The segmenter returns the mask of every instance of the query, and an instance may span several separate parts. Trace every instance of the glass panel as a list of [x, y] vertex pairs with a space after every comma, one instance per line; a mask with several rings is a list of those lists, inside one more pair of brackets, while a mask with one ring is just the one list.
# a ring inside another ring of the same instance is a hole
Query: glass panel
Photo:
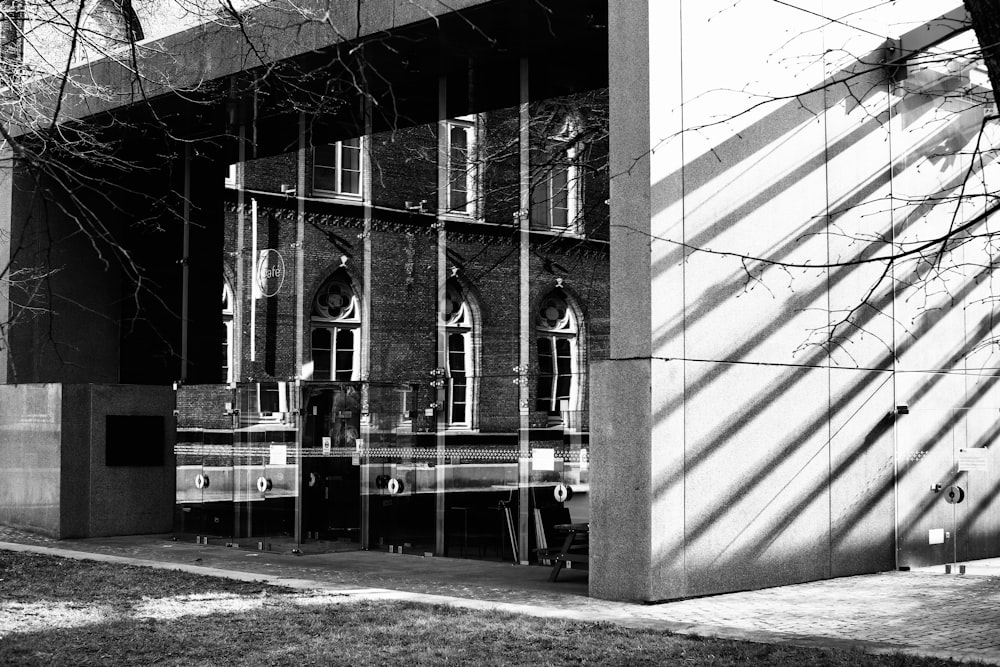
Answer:
[[226, 384], [212, 385], [180, 385], [177, 391], [177, 404], [178, 410], [175, 452], [176, 482], [174, 531], [180, 539], [210, 543], [231, 543], [237, 533], [236, 517], [234, 501], [233, 432], [233, 392]]
[[551, 174], [551, 226], [563, 228], [568, 225], [568, 168], [564, 165], [558, 165], [553, 167]]
[[330, 379], [331, 367], [331, 330], [324, 328], [314, 328], [312, 334], [312, 343], [313, 375], [314, 379], [321, 380]]
[[537, 339], [538, 357], [538, 365], [539, 371], [537, 384], [536, 409], [548, 412], [551, 408], [551, 402], [553, 394], [553, 357], [552, 338], [540, 337]]
[[361, 155], [360, 140], [356, 138], [341, 143], [341, 193], [360, 195]]
[[308, 383], [303, 386], [302, 475], [302, 549], [308, 551], [341, 551], [361, 548], [361, 466], [358, 442], [361, 431], [361, 388], [353, 383]]
[[545, 227], [549, 226], [548, 205], [548, 192], [547, 181], [543, 179], [541, 182], [535, 184], [531, 190], [531, 203], [530, 218], [532, 223], [537, 226]]
[[352, 377], [354, 366], [354, 331], [349, 329], [340, 329], [336, 331], [336, 379], [340, 380], [349, 381]]
[[282, 382], [267, 383], [240, 383], [236, 389], [236, 402], [239, 407], [237, 426], [233, 433], [234, 519], [236, 527], [235, 545], [251, 549], [288, 551], [296, 545], [296, 518], [295, 505], [298, 492], [297, 467], [297, 432], [294, 415], [297, 399], [293, 384]]
[[341, 192], [345, 194], [360, 194], [360, 173], [346, 171], [341, 174]]
[[336, 191], [337, 187], [336, 173], [337, 157], [336, 146], [322, 145], [314, 147], [314, 179], [313, 188], [323, 190]]

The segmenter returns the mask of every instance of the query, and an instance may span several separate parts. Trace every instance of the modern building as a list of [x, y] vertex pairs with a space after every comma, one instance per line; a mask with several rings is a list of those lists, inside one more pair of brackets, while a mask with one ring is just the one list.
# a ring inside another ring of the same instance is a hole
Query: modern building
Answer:
[[[67, 82], [60, 135], [44, 132], [22, 117], [11, 127], [21, 143], [3, 174], [0, 265], [9, 265], [0, 371], [0, 465], [14, 481], [0, 491], [0, 521], [65, 536], [172, 530], [185, 539], [302, 551], [358, 548], [536, 563], [557, 522], [590, 523], [590, 593], [600, 597], [653, 601], [994, 555], [1000, 552], [1000, 520], [993, 441], [998, 419], [992, 280], [996, 108], [964, 10], [942, 2], [907, 8], [850, 3], [826, 14], [786, 4], [468, 0], [443, 4], [379, 1], [359, 3], [265, 3], [192, 18], [149, 6], [94, 5], [90, 49]], [[27, 98], [45, 108], [45, 86]]]

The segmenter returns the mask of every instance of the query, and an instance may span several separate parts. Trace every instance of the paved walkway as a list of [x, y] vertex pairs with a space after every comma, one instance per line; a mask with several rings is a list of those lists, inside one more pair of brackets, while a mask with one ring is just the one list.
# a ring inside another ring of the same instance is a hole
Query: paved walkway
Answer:
[[0, 549], [36, 551], [65, 556], [179, 569], [204, 574], [263, 581], [303, 589], [333, 591], [367, 599], [401, 599], [585, 621], [607, 621], [631, 627], [662, 629], [681, 633], [818, 647], [856, 647], [873, 652], [903, 652], [940, 657], [974, 660], [1000, 665], [1000, 559], [970, 563], [965, 575], [944, 574], [944, 567], [861, 576], [653, 605], [617, 603], [588, 598], [585, 572], [566, 571], [557, 582], [547, 582], [548, 568], [520, 567], [504, 563], [399, 555], [377, 552], [352, 552], [303, 556], [178, 542], [163, 536], [54, 541], [0, 528]]

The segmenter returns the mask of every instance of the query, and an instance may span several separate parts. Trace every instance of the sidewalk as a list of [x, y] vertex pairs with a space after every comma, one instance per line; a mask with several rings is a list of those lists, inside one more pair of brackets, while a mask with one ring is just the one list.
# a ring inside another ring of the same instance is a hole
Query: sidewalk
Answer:
[[41, 552], [62, 556], [180, 569], [201, 574], [265, 581], [294, 588], [333, 591], [367, 599], [396, 599], [585, 621], [605, 621], [632, 627], [653, 628], [688, 634], [818, 647], [856, 647], [873, 652], [902, 652], [939, 657], [977, 660], [1000, 665], [1000, 559], [969, 563], [964, 575], [944, 574], [944, 567], [860, 576], [653, 605], [608, 602], [587, 597], [586, 572], [563, 571], [558, 582], [547, 582], [548, 568], [492, 562], [400, 555], [377, 552], [352, 552], [303, 556], [175, 542], [168, 535], [57, 541], [0, 530], [0, 549]]

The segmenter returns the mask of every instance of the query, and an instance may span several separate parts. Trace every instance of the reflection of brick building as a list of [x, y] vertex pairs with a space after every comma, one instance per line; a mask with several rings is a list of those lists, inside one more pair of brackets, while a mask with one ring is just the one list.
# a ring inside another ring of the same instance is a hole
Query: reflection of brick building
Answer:
[[[225, 380], [234, 387], [195, 385], [179, 388], [178, 530], [233, 538], [295, 533], [295, 479], [301, 481], [303, 548], [326, 548], [337, 539], [369, 548], [421, 544], [420, 549], [454, 554], [461, 532], [461, 554], [502, 557], [511, 550], [496, 539], [497, 509], [502, 501], [514, 518], [522, 503], [533, 527], [535, 510], [555, 504], [554, 487], [562, 481], [576, 484], [576, 520], [586, 520], [588, 365], [608, 355], [607, 104], [606, 89], [535, 102], [524, 120], [513, 108], [358, 137], [307, 123], [302, 149], [232, 164], [226, 179], [223, 307]], [[514, 498], [521, 449], [551, 451], [552, 462], [532, 473], [542, 492]], [[280, 481], [261, 466], [263, 455], [273, 464], [272, 448], [297, 447], [305, 454], [297, 473]], [[251, 511], [252, 490], [239, 482], [240, 470], [254, 469], [271, 481], [266, 513]], [[530, 184], [525, 224], [519, 219], [522, 165]], [[447, 480], [434, 480], [433, 465], [443, 456]], [[517, 135], [523, 121], [532, 143], [520, 149]], [[212, 454], [220, 444], [233, 457], [228, 463]], [[502, 534], [516, 540], [514, 524]]]
[[[411, 396], [410, 412], [435, 401], [427, 391], [428, 373], [438, 367], [438, 335], [447, 347], [442, 366], [449, 388], [444, 420], [449, 429], [513, 433], [519, 422], [512, 368], [518, 365], [520, 301], [517, 217], [517, 153], [508, 148], [516, 137], [516, 112], [501, 110], [438, 125], [449, 141], [446, 165], [436, 166], [438, 124], [325, 143], [318, 136], [305, 152], [301, 181], [294, 152], [233, 166], [227, 192], [225, 271], [232, 319], [230, 381], [342, 380], [424, 385], [424, 394]], [[531, 426], [546, 427], [562, 422], [562, 410], [577, 430], [585, 429], [587, 361], [607, 355], [607, 175], [606, 92], [597, 92], [550, 102], [565, 115], [560, 141], [573, 146], [556, 155], [550, 146], [533, 149], [531, 227], [528, 300], [536, 341], [531, 346]], [[301, 200], [305, 224], [301, 252], [301, 286], [295, 283], [297, 205]], [[295, 366], [296, 316], [304, 317], [305, 364], [300, 375]], [[440, 226], [447, 245], [447, 273], [441, 286], [436, 269]], [[260, 281], [272, 295], [265, 296], [251, 278], [259, 268]], [[549, 121], [555, 114], [541, 103], [536, 105]], [[436, 316], [440, 289], [444, 298], [440, 321]], [[436, 211], [441, 189], [448, 209]], [[266, 254], [275, 266], [254, 266]], [[300, 181], [306, 190], [300, 199], [294, 191]], [[584, 121], [576, 109], [590, 113]]]

